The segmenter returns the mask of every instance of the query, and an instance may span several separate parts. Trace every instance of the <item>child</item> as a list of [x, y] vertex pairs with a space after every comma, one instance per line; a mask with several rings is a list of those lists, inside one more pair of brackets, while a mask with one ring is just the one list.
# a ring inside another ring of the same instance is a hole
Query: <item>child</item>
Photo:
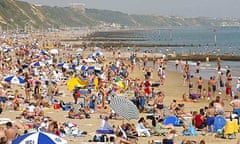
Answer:
[[212, 88], [208, 87], [208, 98], [207, 96], [208, 102], [211, 98], [212, 100], [212, 94], [211, 89]]
[[204, 100], [207, 96], [207, 92], [206, 88], [203, 88], [202, 94], [202, 98], [204, 98]]
[[154, 88], [152, 86], [152, 99], [155, 99], [156, 93]]

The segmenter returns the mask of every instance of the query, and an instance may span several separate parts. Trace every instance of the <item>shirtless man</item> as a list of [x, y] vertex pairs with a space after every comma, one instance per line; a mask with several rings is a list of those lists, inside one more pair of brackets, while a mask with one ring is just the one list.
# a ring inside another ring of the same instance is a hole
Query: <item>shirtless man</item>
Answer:
[[5, 132], [3, 127], [0, 127], [0, 143], [4, 143], [6, 139], [6, 137]]
[[240, 116], [240, 98], [239, 100], [238, 96], [234, 96], [234, 98], [230, 103], [230, 104], [233, 108], [233, 113], [238, 115], [239, 118]]
[[12, 122], [7, 122], [6, 125], [5, 133], [7, 140], [8, 144], [9, 143], [17, 136], [17, 129], [14, 128]]
[[123, 133], [122, 132], [118, 132], [116, 135], [116, 137], [114, 141], [114, 144], [132, 144], [135, 143], [128, 140], [123, 138]]
[[209, 132], [213, 132], [213, 128], [214, 120], [216, 112], [216, 110], [213, 104], [214, 103], [210, 103], [208, 108], [207, 111], [207, 119], [206, 123], [207, 125], [207, 129]]
[[200, 95], [201, 97], [202, 95], [202, 89], [203, 81], [201, 75], [197, 81], [197, 84], [198, 92]]
[[160, 92], [157, 93], [157, 96], [154, 101], [154, 105], [156, 112], [159, 112], [162, 117], [163, 115], [163, 109], [164, 107], [163, 102], [165, 97], [164, 93], [160, 91]]

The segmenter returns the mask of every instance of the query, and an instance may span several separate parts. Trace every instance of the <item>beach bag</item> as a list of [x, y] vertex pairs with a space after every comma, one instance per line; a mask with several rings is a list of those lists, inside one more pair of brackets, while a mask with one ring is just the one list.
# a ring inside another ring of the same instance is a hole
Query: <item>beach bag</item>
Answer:
[[108, 142], [109, 141], [109, 137], [108, 139], [107, 135], [103, 134], [105, 135], [101, 135], [100, 140], [100, 142]]
[[91, 119], [90, 114], [86, 113], [85, 116], [85, 118], [90, 119], [90, 117]]

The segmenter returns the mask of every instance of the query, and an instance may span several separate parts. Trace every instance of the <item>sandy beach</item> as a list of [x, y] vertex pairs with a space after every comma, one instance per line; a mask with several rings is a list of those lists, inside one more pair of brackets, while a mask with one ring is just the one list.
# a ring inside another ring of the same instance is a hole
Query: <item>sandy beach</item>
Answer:
[[[111, 111], [110, 106], [107, 107], [107, 109], [99, 109], [98, 112], [92, 113], [90, 119], [68, 119], [68, 111], [64, 111], [60, 109], [54, 109], [52, 105], [50, 108], [44, 108], [44, 114], [59, 122], [72, 122], [76, 124], [80, 130], [87, 132], [87, 135], [79, 137], [68, 136], [62, 137], [67, 140], [69, 144], [80, 144], [89, 143], [88, 140], [92, 140], [93, 136], [96, 134], [96, 130], [100, 127], [101, 120], [99, 115], [105, 115], [105, 113]], [[166, 73], [166, 77], [165, 84], [160, 86], [156, 88], [156, 91], [163, 91], [165, 94], [164, 105], [168, 107], [174, 98], [179, 104], [185, 104], [185, 113], [190, 113], [194, 111], [199, 111], [200, 108], [203, 108], [208, 105], [210, 101], [206, 99], [200, 99], [196, 101], [187, 102], [183, 101], [182, 96], [184, 92], [188, 94], [189, 90], [188, 86], [183, 86], [183, 74], [179, 71], [170, 71], [167, 69]], [[227, 139], [217, 138], [212, 135], [208, 135], [188, 136], [182, 136], [181, 131], [183, 130], [182, 127], [176, 127], [177, 135], [174, 140], [177, 144], [184, 140], [194, 140], [198, 142], [203, 139], [208, 144], [224, 144], [228, 143], [235, 144], [237, 141], [237, 139]], [[60, 85], [58, 83], [57, 87], [63, 94], [57, 97], [57, 100], [62, 100], [65, 102], [73, 102], [72, 92], [68, 90], [66, 84]], [[4, 110], [0, 116], [2, 118], [9, 118], [14, 121], [22, 112], [22, 110], [16, 111], [10, 108], [5, 110]], [[140, 68], [138, 64], [133, 71], [129, 70], [129, 78], [140, 78], [143, 82], [144, 78], [144, 74], [141, 67]], [[139, 137], [137, 143], [140, 144], [148, 144], [149, 141], [156, 140], [162, 140], [165, 136], [151, 136], [149, 137]], [[229, 98], [226, 98], [224, 91], [222, 94], [216, 94], [217, 97], [218, 95], [224, 99], [224, 111], [232, 111], [232, 108], [229, 104]], [[103, 50], [102, 52], [106, 59], [103, 65], [107, 64], [115, 59], [111, 55], [112, 52], [106, 52]], [[116, 120], [110, 119], [108, 124], [117, 126], [122, 124], [124, 122], [129, 122], [126, 120]], [[156, 68], [153, 68], [153, 74], [150, 80], [151, 82], [155, 82], [159, 80], [157, 72]], [[11, 89], [10, 89], [13, 93], [16, 89], [25, 96], [23, 87], [11, 85]], [[195, 92], [197, 89], [196, 82], [198, 77], [194, 77], [193, 80], [194, 87], [193, 88]], [[122, 57], [128, 58], [130, 57], [128, 52], [121, 52]], [[144, 113], [140, 113], [139, 117], [146, 117], [146, 113], [142, 112]], [[128, 95], [129, 98], [133, 98], [133, 90]], [[204, 84], [203, 87], [207, 88], [207, 80], [204, 80]], [[84, 56], [88, 55], [91, 51], [85, 52], [84, 50]], [[131, 123], [137, 123], [137, 120], [130, 120]], [[59, 54], [59, 56], [63, 56], [66, 51], [62, 51], [62, 54]], [[161, 54], [156, 54], [158, 58]], [[129, 63], [129, 61], [125, 60], [125, 63]], [[191, 118], [187, 119], [190, 123]], [[149, 124], [152, 121], [147, 120]], [[154, 103], [150, 100], [150, 104]], [[143, 55], [140, 52], [139, 55]], [[123, 95], [127, 95], [124, 92]], [[237, 134], [237, 138], [240, 136]], [[151, 55], [149, 53], [149, 58]]]

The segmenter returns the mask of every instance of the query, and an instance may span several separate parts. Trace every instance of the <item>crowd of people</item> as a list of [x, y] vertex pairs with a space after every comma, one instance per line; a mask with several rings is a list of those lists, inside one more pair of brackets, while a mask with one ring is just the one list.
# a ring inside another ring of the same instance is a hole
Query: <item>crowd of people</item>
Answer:
[[[146, 53], [140, 59], [135, 51], [130, 52], [129, 60], [122, 60], [120, 50], [115, 57], [115, 50], [113, 50], [113, 56], [110, 60], [105, 58], [100, 51], [93, 51], [93, 55], [76, 54], [73, 48], [64, 46], [55, 52], [47, 51], [38, 47], [38, 40], [34, 40], [32, 43], [28, 42], [22, 44], [12, 43], [8, 51], [1, 51], [0, 58], [2, 63], [0, 67], [1, 77], [0, 97], [1, 107], [3, 111], [12, 110], [21, 111], [21, 115], [17, 116], [17, 121], [6, 123], [6, 127], [0, 130], [1, 143], [12, 141], [17, 135], [27, 133], [32, 130], [49, 132], [61, 136], [65, 135], [68, 131], [69, 126], [53, 119], [45, 115], [45, 109], [57, 106], [59, 105], [62, 110], [68, 110], [68, 119], [90, 119], [92, 113], [98, 113], [100, 108], [108, 111], [101, 116], [102, 123], [99, 130], [111, 130], [116, 135], [115, 144], [137, 142], [138, 137], [164, 136], [165, 143], [170, 141], [173, 142], [175, 136], [180, 134], [176, 130], [174, 124], [165, 124], [164, 119], [168, 116], [174, 115], [181, 121], [182, 133], [187, 134], [188, 130], [192, 125], [195, 130], [201, 130], [207, 133], [214, 133], [213, 126], [215, 117], [221, 115], [225, 118], [230, 117], [225, 110], [226, 101], [223, 100], [228, 98], [228, 102], [233, 108], [233, 113], [240, 117], [240, 99], [236, 96], [232, 95], [232, 77], [231, 70], [228, 69], [225, 77], [221, 69], [220, 57], [217, 62], [218, 66], [218, 75], [210, 77], [206, 85], [201, 75], [201, 63], [197, 62], [196, 72], [191, 72], [189, 63], [184, 64], [176, 60], [176, 70], [182, 72], [184, 81], [183, 85], [189, 87], [189, 93], [184, 93], [182, 102], [174, 98], [170, 105], [165, 104], [166, 92], [160, 88], [166, 85], [168, 60], [164, 57], [158, 58], [155, 57], [149, 58]], [[109, 111], [109, 105], [113, 97], [123, 94], [131, 97], [133, 102], [141, 113], [149, 113], [153, 115], [151, 126], [146, 118], [142, 117], [135, 123], [125, 123], [119, 126], [110, 126], [108, 119], [118, 120], [123, 118], [111, 110]], [[61, 97], [64, 93], [59, 86], [68, 86], [68, 83], [71, 78], [77, 78], [78, 83], [71, 88], [72, 98], [70, 101], [66, 102], [61, 101]], [[198, 110], [200, 111], [185, 112], [184, 102], [196, 102], [205, 98], [209, 105]], [[16, 86], [10, 81], [3, 79], [9, 75], [13, 75], [24, 79], [24, 83], [20, 82], [18, 86], [22, 91], [17, 90], [10, 92]], [[129, 76], [137, 69], [141, 72], [140, 78], [133, 78]], [[225, 86], [225, 96], [219, 95], [220, 91], [222, 94]], [[7, 41], [1, 39], [1, 44], [7, 44]], [[95, 63], [94, 65], [87, 62], [91, 59]], [[191, 123], [185, 118], [191, 117]], [[129, 141], [128, 136], [135, 140]], [[78, 135], [84, 134], [81, 131]], [[189, 143], [187, 140], [182, 143]], [[21, 134], [18, 130], [23, 130]], [[67, 64], [65, 66], [58, 64]], [[204, 144], [204, 141], [199, 142]]]

